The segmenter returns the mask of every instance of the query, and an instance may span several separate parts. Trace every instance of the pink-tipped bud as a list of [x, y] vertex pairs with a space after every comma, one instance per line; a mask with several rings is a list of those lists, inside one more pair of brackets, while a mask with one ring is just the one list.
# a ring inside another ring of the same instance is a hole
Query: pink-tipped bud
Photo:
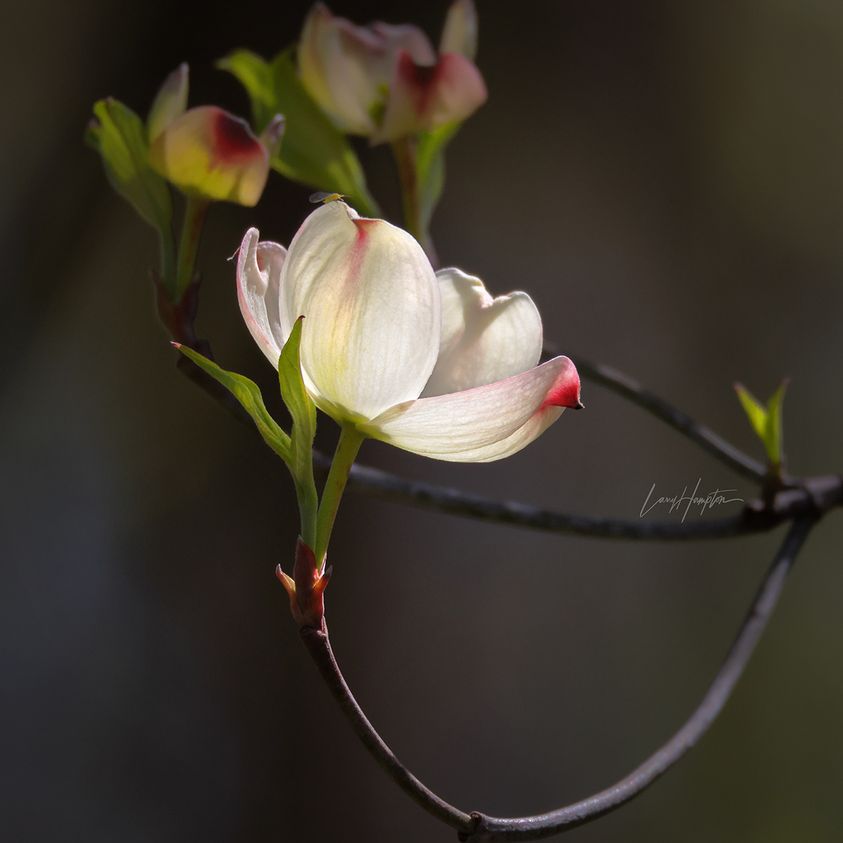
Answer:
[[465, 121], [487, 98], [487, 89], [478, 68], [466, 57], [457, 53], [443, 54], [433, 66], [417, 64], [407, 52], [402, 51], [399, 55], [386, 109], [376, 141], [392, 141], [401, 137], [435, 129], [445, 125]]
[[153, 168], [183, 192], [210, 200], [229, 201], [250, 207], [256, 205], [263, 191], [269, 173], [269, 153], [245, 121], [215, 106], [202, 106], [187, 111], [168, 125], [153, 141], [150, 148], [150, 162]]

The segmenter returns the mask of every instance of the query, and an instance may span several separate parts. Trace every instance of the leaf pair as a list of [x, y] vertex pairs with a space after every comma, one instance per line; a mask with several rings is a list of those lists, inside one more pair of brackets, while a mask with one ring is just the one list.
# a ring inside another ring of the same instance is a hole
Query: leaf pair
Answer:
[[784, 462], [782, 423], [782, 415], [783, 401], [788, 381], [784, 380], [765, 405], [760, 402], [741, 384], [735, 384], [735, 389], [740, 402], [754, 431], [763, 443], [772, 472], [776, 475], [780, 475]]

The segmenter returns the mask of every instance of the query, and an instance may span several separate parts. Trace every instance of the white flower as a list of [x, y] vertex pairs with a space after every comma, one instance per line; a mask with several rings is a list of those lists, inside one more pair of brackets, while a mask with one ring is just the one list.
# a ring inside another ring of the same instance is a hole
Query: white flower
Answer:
[[343, 203], [335, 200], [315, 210], [299, 229], [288, 250], [273, 242], [260, 242], [257, 229], [247, 231], [240, 249], [237, 271], [239, 305], [251, 334], [274, 366], [298, 316], [305, 315], [300, 354], [305, 385], [319, 407], [341, 424], [352, 424], [365, 435], [422, 455], [448, 461], [485, 462], [511, 455], [535, 439], [569, 407], [579, 407], [579, 376], [568, 357], [557, 357], [537, 367], [542, 345], [542, 321], [529, 295], [519, 292], [493, 299], [479, 279], [452, 268], [434, 272], [421, 247], [408, 233], [382, 220], [361, 218]]

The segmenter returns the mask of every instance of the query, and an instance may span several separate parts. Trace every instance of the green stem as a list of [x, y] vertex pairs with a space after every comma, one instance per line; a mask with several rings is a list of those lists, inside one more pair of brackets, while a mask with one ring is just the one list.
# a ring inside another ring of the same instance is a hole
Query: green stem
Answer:
[[174, 296], [174, 302], [178, 303], [184, 295], [194, 278], [196, 260], [206, 215], [210, 204], [208, 200], [187, 195], [178, 252]]
[[316, 522], [316, 532], [315, 555], [320, 568], [324, 567], [324, 559], [329, 543], [336, 516], [348, 478], [352, 466], [365, 437], [352, 425], [344, 424], [341, 429], [339, 440], [323, 491]]
[[393, 142], [392, 148], [398, 172], [402, 202], [402, 210], [405, 227], [421, 244], [432, 264], [436, 267], [437, 257], [433, 243], [422, 217], [421, 201], [417, 155], [417, 139], [408, 136]]
[[313, 477], [312, 462], [312, 452], [309, 476], [295, 482], [301, 525], [301, 538], [310, 548], [314, 548], [317, 542], [318, 498]]
[[397, 169], [401, 191], [402, 209], [405, 226], [410, 233], [420, 240], [423, 232], [419, 231], [421, 227], [418, 187], [418, 175], [415, 160], [415, 142], [409, 137], [404, 137], [393, 142], [392, 147]]

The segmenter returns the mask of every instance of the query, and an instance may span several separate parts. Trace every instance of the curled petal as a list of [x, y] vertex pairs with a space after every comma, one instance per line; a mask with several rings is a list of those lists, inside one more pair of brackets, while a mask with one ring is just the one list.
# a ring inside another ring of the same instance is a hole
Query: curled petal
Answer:
[[341, 201], [332, 201], [310, 214], [292, 242], [282, 271], [280, 321], [283, 334], [288, 335], [296, 318], [306, 316], [301, 345], [302, 369], [320, 398], [320, 406], [336, 418], [358, 422], [370, 419], [396, 404], [417, 398], [432, 372], [439, 349], [440, 319], [439, 289], [432, 268], [421, 247], [409, 234], [385, 221], [361, 218]]
[[437, 364], [423, 393], [425, 397], [463, 390], [501, 380], [534, 367], [540, 358], [542, 345], [542, 325], [539, 313], [531, 298], [525, 292], [515, 292], [495, 299], [487, 292], [481, 280], [452, 267], [437, 272], [442, 303], [442, 333]]
[[277, 368], [279, 356], [288, 335], [282, 331], [279, 316], [280, 285], [281, 273], [288, 251], [282, 246], [273, 242], [260, 242], [258, 229], [252, 228], [247, 231], [238, 253], [237, 274], [237, 292], [240, 309], [250, 333], [271, 364]]
[[434, 65], [417, 64], [408, 52], [402, 51], [399, 55], [382, 125], [374, 138], [376, 142], [393, 140], [422, 131], [429, 131], [450, 123], [457, 123], [466, 120], [487, 98], [487, 90], [480, 72], [470, 60], [456, 53], [443, 54]]
[[455, 393], [426, 398], [393, 408], [360, 428], [366, 434], [400, 448], [440, 460], [463, 462], [485, 462], [511, 455], [540, 435], [559, 415], [560, 408], [579, 406], [579, 378], [574, 364], [566, 357], [558, 357], [533, 369], [494, 383]]
[[458, 53], [471, 60], [475, 59], [478, 37], [478, 26], [476, 9], [473, 0], [455, 0], [449, 8], [440, 41], [439, 53]]
[[249, 206], [257, 204], [266, 182], [269, 170], [269, 157], [267, 151], [251, 131], [246, 122], [215, 106], [203, 106], [189, 110], [172, 122], [153, 142], [150, 148], [150, 161], [154, 169], [184, 192], [215, 200], [226, 200]]
[[183, 63], [170, 74], [160, 88], [152, 105], [147, 119], [148, 135], [150, 142], [154, 141], [171, 123], [185, 112], [187, 106], [189, 79], [189, 68], [187, 63]]

